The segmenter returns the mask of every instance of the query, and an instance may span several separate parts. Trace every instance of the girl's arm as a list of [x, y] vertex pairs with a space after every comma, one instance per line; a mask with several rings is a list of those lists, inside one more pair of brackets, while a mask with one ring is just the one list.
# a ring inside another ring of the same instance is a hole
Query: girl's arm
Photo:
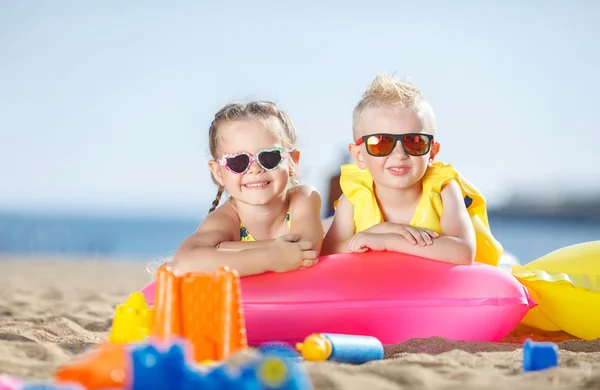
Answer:
[[319, 257], [323, 241], [323, 226], [320, 215], [321, 209], [321, 198], [319, 193], [314, 187], [306, 185], [299, 185], [290, 191], [290, 207], [291, 222], [290, 233], [298, 237], [300, 241], [308, 241], [313, 243], [313, 249]]
[[[383, 234], [384, 240], [372, 234], [366, 237], [367, 243], [366, 247], [372, 247], [382, 246], [384, 250], [400, 252], [432, 259], [453, 264], [466, 265], [472, 264], [475, 258], [476, 246], [475, 232], [464, 202], [460, 188], [456, 181], [452, 181], [443, 188], [441, 194], [443, 210], [440, 222], [443, 234], [433, 240], [433, 244], [425, 246], [414, 245], [401, 235], [395, 234]], [[370, 240], [377, 241], [372, 246], [368, 242]]]
[[343, 253], [348, 251], [348, 245], [354, 235], [354, 207], [344, 195], [341, 195], [338, 201], [334, 216], [333, 221], [323, 241], [322, 255], [327, 255], [337, 253]]
[[254, 249], [267, 247], [275, 241], [273, 238], [268, 240], [250, 241], [224, 241], [219, 244], [218, 248], [224, 250], [236, 251], [240, 251], [250, 249]]
[[223, 266], [227, 266], [238, 271], [240, 276], [244, 276], [263, 273], [269, 271], [269, 261], [268, 248], [264, 247], [244, 250], [243, 255], [237, 251], [223, 250], [215, 247], [222, 242], [235, 240], [234, 234], [239, 228], [239, 221], [220, 207], [205, 218], [195, 232], [181, 243], [175, 252], [173, 269], [179, 273], [199, 271], [208, 272]]

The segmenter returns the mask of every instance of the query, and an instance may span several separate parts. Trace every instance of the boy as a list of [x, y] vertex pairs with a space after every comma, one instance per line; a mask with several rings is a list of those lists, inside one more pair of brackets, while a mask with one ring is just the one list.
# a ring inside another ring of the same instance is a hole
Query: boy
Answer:
[[427, 103], [418, 89], [391, 76], [378, 75], [363, 95], [353, 114], [353, 142], [348, 149], [355, 163], [342, 166], [340, 183], [343, 193], [339, 198], [333, 222], [324, 240], [322, 254], [346, 252], [383, 251], [395, 251], [460, 265], [467, 265], [477, 261], [497, 266], [503, 251], [502, 247], [492, 236], [487, 218], [486, 203], [479, 191], [458, 174], [451, 166], [434, 160], [441, 146], [435, 141], [436, 123], [432, 107]]

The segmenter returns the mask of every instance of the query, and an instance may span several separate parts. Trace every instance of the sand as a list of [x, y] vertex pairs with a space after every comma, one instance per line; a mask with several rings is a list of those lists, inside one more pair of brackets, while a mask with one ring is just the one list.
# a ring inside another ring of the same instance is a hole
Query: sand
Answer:
[[[0, 258], [0, 374], [9, 374], [28, 379], [50, 379], [54, 369], [85, 350], [106, 339], [111, 326], [115, 305], [123, 303], [131, 291], [141, 287], [151, 280], [143, 262], [115, 262], [40, 258], [20, 259]], [[415, 339], [396, 345], [386, 347], [386, 358], [382, 361], [372, 362], [359, 366], [344, 365], [327, 362], [306, 364], [315, 389], [354, 389], [358, 390], [427, 389], [511, 389], [600, 389], [600, 340], [590, 341], [576, 340], [564, 333], [545, 334], [523, 327], [519, 327], [501, 343], [451, 341], [441, 338]], [[532, 373], [523, 373], [521, 344], [528, 336], [536, 340], [550, 340], [558, 342], [560, 349], [560, 367]]]

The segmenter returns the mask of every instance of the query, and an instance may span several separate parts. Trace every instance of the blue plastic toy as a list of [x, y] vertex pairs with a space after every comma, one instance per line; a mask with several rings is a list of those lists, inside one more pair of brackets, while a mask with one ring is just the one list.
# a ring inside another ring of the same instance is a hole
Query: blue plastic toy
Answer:
[[[302, 362], [298, 357], [298, 353], [288, 346], [266, 344], [261, 348], [259, 357], [243, 364], [239, 368], [234, 368], [224, 363], [216, 366], [202, 366], [188, 363], [187, 354], [187, 345], [184, 340], [170, 344], [167, 348], [149, 344], [134, 345], [130, 350], [132, 382], [129, 390], [243, 390], [313, 390], [312, 384]], [[73, 384], [38, 383], [24, 383], [20, 390], [86, 390], [81, 386]]]
[[299, 353], [290, 344], [274, 343], [265, 343], [258, 348], [261, 353], [256, 371], [260, 382], [265, 389], [298, 390], [312, 390], [313, 386]]
[[535, 342], [530, 339], [527, 339], [524, 344], [523, 349], [523, 371], [535, 371], [547, 369], [558, 365], [558, 360], [559, 350], [557, 344], [550, 342]]
[[241, 390], [312, 390], [313, 388], [307, 373], [301, 363], [290, 359], [292, 349], [281, 346], [263, 346], [260, 357], [256, 360], [245, 364], [235, 370], [225, 364], [203, 370], [199, 367], [190, 366], [186, 364], [184, 347], [180, 344], [174, 344], [166, 351], [159, 351], [153, 344], [134, 349], [132, 353], [133, 383], [131, 390], [186, 390], [195, 389], [218, 390], [232, 389]]

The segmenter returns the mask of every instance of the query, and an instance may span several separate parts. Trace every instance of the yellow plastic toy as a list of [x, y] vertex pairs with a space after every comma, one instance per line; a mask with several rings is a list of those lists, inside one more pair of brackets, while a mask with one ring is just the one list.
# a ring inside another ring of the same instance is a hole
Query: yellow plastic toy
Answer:
[[535, 328], [548, 331], [564, 331], [576, 337], [587, 340], [600, 338], [600, 241], [593, 241], [565, 247], [550, 253], [524, 266], [515, 265], [512, 270], [512, 274], [523, 284], [527, 287], [532, 297], [539, 305], [531, 309], [523, 320], [523, 324]]
[[134, 292], [128, 298], [125, 303], [116, 307], [116, 311], [109, 337], [109, 342], [119, 344], [125, 344], [140, 341], [144, 341], [150, 334], [152, 319], [153, 309], [150, 309], [144, 296], [141, 292]]
[[324, 361], [328, 359], [331, 355], [333, 351], [332, 344], [327, 338], [319, 334], [312, 334], [305, 338], [304, 343], [296, 343], [296, 350], [300, 352], [305, 360], [314, 361]]

